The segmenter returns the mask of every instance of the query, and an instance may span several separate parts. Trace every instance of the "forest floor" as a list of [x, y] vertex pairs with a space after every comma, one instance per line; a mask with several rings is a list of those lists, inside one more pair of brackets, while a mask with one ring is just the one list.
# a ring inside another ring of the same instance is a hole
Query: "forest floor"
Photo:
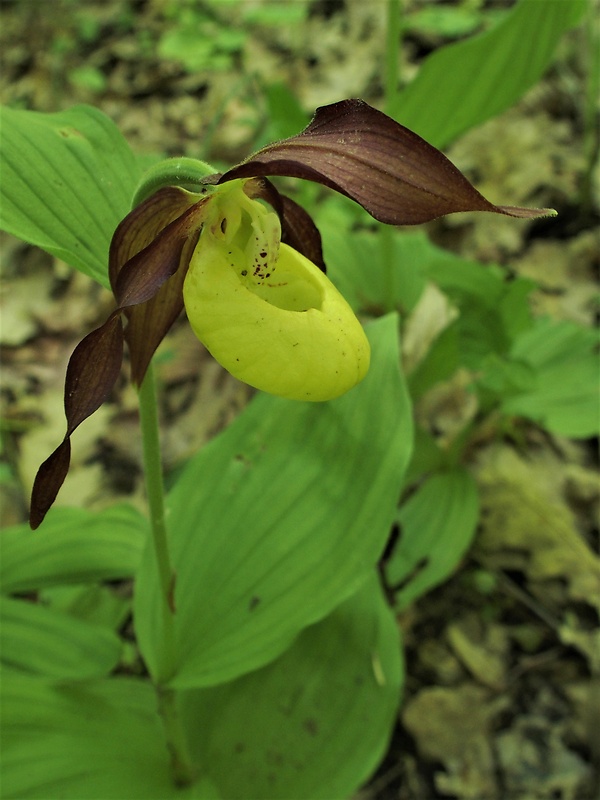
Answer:
[[[407, 677], [403, 706], [387, 757], [361, 799], [590, 800], [600, 791], [600, 637], [596, 593], [600, 586], [598, 511], [600, 488], [596, 442], [567, 440], [525, 425], [520, 443], [495, 439], [473, 452], [470, 466], [480, 485], [483, 508], [476, 544], [453, 577], [399, 616], [406, 647]], [[53, 2], [51, 15], [46, 4], [25, 0], [1, 4], [2, 102], [42, 111], [57, 111], [83, 101], [98, 106], [115, 121], [138, 154], [190, 155], [230, 164], [252, 151], [269, 129], [267, 95], [278, 82], [291, 89], [305, 112], [345, 97], [361, 97], [377, 106], [382, 100], [381, 42], [385, 40], [385, 3], [336, 0], [275, 4], [248, 0], [242, 24], [228, 26], [219, 3], [204, 4], [216, 14], [194, 20], [192, 6], [165, 1]], [[477, 260], [503, 264], [540, 284], [534, 296], [535, 312], [594, 325], [598, 261], [597, 212], [576, 205], [584, 166], [581, 117], [583, 61], [580, 30], [564, 37], [554, 66], [517, 106], [466, 135], [447, 153], [494, 202], [528, 205], [533, 186], [550, 186], [563, 210], [559, 218], [527, 229], [495, 220], [474, 223], [450, 218], [427, 226], [434, 242]], [[111, 308], [111, 296], [52, 256], [3, 235], [1, 312], [3, 456], [0, 478], [3, 527], [26, 519], [29, 491], [38, 465], [63, 436], [63, 375], [70, 353], [82, 336], [102, 322]], [[206, 353], [186, 324], [177, 324], [159, 353], [166, 467], [172, 470], [235, 417], [252, 392], [230, 377]], [[112, 398], [74, 437], [73, 467], [60, 502], [98, 508], [125, 498], [143, 508], [135, 392], [124, 376]], [[414, 25], [405, 30], [401, 61], [402, 80], [409, 80], [424, 55], [449, 40], [447, 35]], [[461, 415], [461, 387], [453, 386], [418, 411], [448, 431]], [[184, 45], [190, 22], [203, 25], [211, 46]], [[165, 33], [176, 28], [183, 38], [173, 40]], [[426, 4], [409, 1], [407, 13]]]

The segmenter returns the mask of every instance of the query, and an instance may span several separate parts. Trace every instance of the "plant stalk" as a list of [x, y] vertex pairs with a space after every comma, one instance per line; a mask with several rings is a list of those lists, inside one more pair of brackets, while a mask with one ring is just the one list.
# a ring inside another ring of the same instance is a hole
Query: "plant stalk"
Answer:
[[191, 759], [185, 734], [179, 714], [176, 691], [162, 686], [157, 686], [158, 711], [162, 721], [171, 762], [171, 770], [176, 786], [183, 787], [191, 785], [197, 777], [195, 768]]
[[179, 786], [190, 784], [194, 778], [194, 769], [190, 758], [184, 730], [178, 714], [175, 691], [165, 686], [176, 670], [176, 644], [173, 595], [175, 574], [171, 563], [165, 515], [164, 489], [161, 458], [156, 387], [153, 366], [151, 362], [139, 390], [139, 408], [142, 439], [144, 472], [154, 558], [160, 590], [160, 620], [158, 624], [159, 636], [157, 673], [155, 680], [159, 712], [164, 728], [174, 781]]
[[393, 113], [398, 91], [398, 86], [400, 78], [400, 65], [399, 56], [401, 33], [401, 0], [387, 0], [387, 20], [385, 66], [385, 113], [389, 115]]
[[[401, 35], [401, 0], [387, 0], [387, 17], [385, 63], [385, 93], [384, 112], [390, 116], [394, 114], [400, 76], [400, 69], [399, 54]], [[396, 290], [395, 283], [395, 275], [394, 238], [396, 233], [392, 226], [381, 224], [379, 232], [380, 251], [384, 270], [386, 311], [394, 310]]]
[[153, 368], [150, 364], [139, 390], [139, 407], [142, 438], [144, 472], [153, 548], [161, 596], [161, 613], [162, 631], [161, 664], [157, 678], [160, 684], [167, 682], [173, 673], [175, 664], [175, 640], [173, 606], [173, 590], [174, 574], [169, 554], [164, 503], [164, 492], [160, 448], [156, 388]]

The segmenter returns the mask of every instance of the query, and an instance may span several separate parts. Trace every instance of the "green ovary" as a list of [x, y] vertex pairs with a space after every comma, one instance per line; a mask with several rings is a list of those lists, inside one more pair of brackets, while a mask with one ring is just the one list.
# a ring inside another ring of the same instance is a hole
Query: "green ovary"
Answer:
[[[220, 364], [238, 379], [266, 392], [291, 399], [321, 401], [332, 399], [346, 392], [364, 378], [369, 367], [370, 348], [362, 327], [347, 303], [327, 277], [309, 260], [285, 244], [279, 244], [279, 221], [259, 203], [244, 196], [242, 214], [228, 214], [229, 202], [220, 204], [211, 224], [205, 226], [191, 260], [183, 291], [186, 311], [194, 332]], [[221, 220], [235, 220], [235, 229]]]

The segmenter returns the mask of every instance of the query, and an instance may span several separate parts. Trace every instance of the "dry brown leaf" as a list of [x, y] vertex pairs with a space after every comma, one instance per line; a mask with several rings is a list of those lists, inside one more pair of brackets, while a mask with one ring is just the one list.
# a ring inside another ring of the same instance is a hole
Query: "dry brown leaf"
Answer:
[[459, 659], [473, 676], [481, 683], [491, 688], [500, 689], [504, 687], [508, 665], [507, 661], [509, 646], [509, 639], [505, 628], [499, 625], [492, 624], [484, 625], [479, 614], [471, 613], [462, 617], [448, 626], [446, 634], [450, 644]]
[[503, 782], [508, 797], [546, 798], [557, 797], [567, 800], [584, 797], [591, 797], [592, 778], [591, 767], [575, 752], [566, 746], [562, 738], [564, 724], [553, 723], [550, 716], [546, 713], [525, 715], [517, 718], [509, 730], [499, 734], [496, 740], [498, 756], [503, 775]]
[[436, 687], [424, 689], [408, 702], [402, 714], [402, 721], [416, 741], [420, 753], [426, 760], [443, 763], [445, 771], [436, 772], [434, 779], [437, 787], [442, 793], [478, 800], [483, 797], [490, 800], [499, 797], [495, 775], [495, 765], [490, 734], [494, 718], [510, 703], [507, 697], [491, 698], [489, 691], [473, 684], [466, 683], [459, 687], [449, 688]]
[[521, 457], [511, 447], [499, 445], [486, 451], [480, 457], [477, 473], [482, 493], [482, 527], [477, 546], [487, 562], [502, 568], [507, 565], [515, 566], [515, 556], [530, 581], [545, 581], [560, 578], [566, 581], [570, 598], [600, 607], [600, 559], [592, 550], [578, 529], [578, 522], [565, 497], [565, 465], [548, 449], [526, 458]]

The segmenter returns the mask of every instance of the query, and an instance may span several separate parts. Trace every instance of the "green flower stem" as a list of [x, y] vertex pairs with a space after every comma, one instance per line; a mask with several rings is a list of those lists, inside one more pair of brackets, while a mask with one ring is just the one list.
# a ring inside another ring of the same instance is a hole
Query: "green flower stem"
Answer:
[[171, 764], [174, 781], [178, 785], [187, 785], [194, 780], [194, 771], [189, 754], [184, 732], [177, 710], [176, 693], [165, 686], [176, 670], [176, 641], [174, 625], [174, 574], [169, 553], [164, 501], [164, 492], [160, 448], [156, 388], [153, 368], [150, 364], [139, 390], [139, 406], [142, 437], [144, 470], [154, 555], [161, 595], [161, 618], [156, 627], [162, 635], [158, 649], [159, 657], [156, 680], [156, 687], [159, 713], [163, 723], [167, 744], [171, 757]]
[[[385, 113], [392, 117], [398, 91], [398, 85], [400, 77], [399, 54], [401, 34], [401, 0], [387, 0], [387, 22], [385, 64]], [[386, 279], [386, 311], [394, 311], [395, 283], [395, 274], [394, 239], [396, 232], [391, 226], [382, 224], [379, 231], [381, 255]]]
[[597, 132], [597, 100], [600, 89], [600, 24], [593, 18], [594, 10], [591, 3], [587, 13], [586, 25], [588, 66], [583, 111], [583, 121], [584, 125], [583, 136], [584, 151], [587, 167], [584, 172], [580, 185], [580, 199], [584, 214], [593, 214], [593, 182], [594, 166], [597, 161], [600, 150], [600, 144]]
[[188, 786], [193, 783], [197, 775], [190, 756], [187, 742], [177, 707], [177, 696], [175, 690], [157, 686], [158, 711], [162, 720], [171, 761], [171, 770], [175, 784], [180, 787]]
[[160, 449], [156, 392], [153, 368], [151, 363], [139, 390], [140, 423], [142, 435], [144, 469], [147, 498], [149, 508], [152, 539], [161, 595], [162, 625], [163, 642], [160, 649], [161, 657], [158, 679], [161, 684], [167, 682], [174, 672], [176, 662], [173, 605], [172, 599], [174, 575], [169, 554], [164, 504], [164, 491]]
[[385, 113], [391, 116], [396, 99], [400, 74], [399, 54], [401, 34], [401, 15], [400, 0], [388, 0], [387, 7], [387, 21], [385, 67]]

